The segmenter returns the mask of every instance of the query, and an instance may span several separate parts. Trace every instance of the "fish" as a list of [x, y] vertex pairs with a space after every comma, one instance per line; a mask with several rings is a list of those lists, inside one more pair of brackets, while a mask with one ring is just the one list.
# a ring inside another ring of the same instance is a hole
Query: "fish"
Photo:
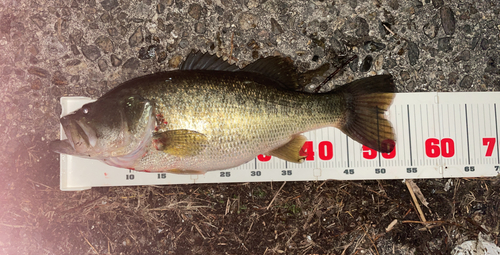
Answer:
[[395, 145], [395, 135], [392, 125], [385, 115], [393, 100], [396, 88], [391, 75], [378, 75], [359, 79], [324, 93], [308, 93], [300, 90], [305, 81], [310, 81], [307, 73], [299, 73], [293, 63], [286, 58], [278, 56], [262, 58], [241, 68], [212, 54], [192, 51], [177, 70], [160, 72], [131, 79], [115, 87], [94, 102], [86, 104], [74, 112], [59, 119], [67, 139], [51, 141], [50, 148], [54, 152], [99, 160], [111, 166], [147, 172], [164, 172], [182, 174], [203, 174], [208, 171], [228, 169], [244, 164], [261, 154], [270, 155], [295, 163], [302, 163], [306, 157], [302, 148], [307, 139], [302, 133], [325, 127], [335, 127], [354, 140], [372, 149], [386, 153], [393, 152]]

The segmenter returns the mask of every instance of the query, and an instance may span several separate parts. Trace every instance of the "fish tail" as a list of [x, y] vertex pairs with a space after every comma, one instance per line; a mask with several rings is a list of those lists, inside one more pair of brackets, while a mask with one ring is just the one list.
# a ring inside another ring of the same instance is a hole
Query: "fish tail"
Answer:
[[356, 141], [368, 147], [381, 152], [387, 153], [392, 152], [395, 146], [395, 136], [393, 128], [389, 120], [385, 117], [384, 113], [390, 106], [394, 98], [395, 86], [391, 75], [378, 75], [357, 80], [333, 90], [331, 93], [338, 93], [343, 95], [345, 104], [345, 114], [343, 120], [335, 125], [343, 132]]

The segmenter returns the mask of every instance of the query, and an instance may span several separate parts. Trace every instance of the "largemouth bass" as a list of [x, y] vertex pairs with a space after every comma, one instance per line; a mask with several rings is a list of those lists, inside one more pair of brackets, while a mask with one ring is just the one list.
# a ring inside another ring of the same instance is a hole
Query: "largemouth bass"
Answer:
[[53, 151], [102, 161], [109, 165], [141, 171], [183, 173], [190, 174], [235, 167], [251, 160], [260, 154], [272, 155], [291, 162], [300, 163], [306, 156], [300, 151], [307, 139], [300, 133], [324, 127], [336, 127], [356, 141], [378, 151], [390, 152], [394, 149], [395, 139], [391, 123], [383, 116], [394, 98], [395, 86], [390, 75], [374, 76], [357, 80], [326, 93], [316, 94], [297, 91], [301, 77], [293, 64], [280, 57], [269, 57], [258, 60], [241, 69], [215, 56], [198, 52], [189, 54], [178, 70], [158, 73], [135, 78], [116, 87], [94, 102], [85, 105], [80, 109], [60, 119], [67, 139], [53, 141], [50, 145]]

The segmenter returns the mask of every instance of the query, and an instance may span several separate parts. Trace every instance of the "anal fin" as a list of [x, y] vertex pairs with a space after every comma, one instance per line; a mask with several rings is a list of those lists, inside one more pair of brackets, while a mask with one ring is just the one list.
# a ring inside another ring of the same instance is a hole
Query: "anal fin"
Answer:
[[188, 170], [174, 169], [170, 169], [165, 172], [175, 174], [192, 175], [200, 175], [205, 174], [205, 171], [195, 170]]
[[301, 135], [297, 135], [290, 141], [286, 144], [274, 150], [269, 153], [271, 156], [279, 157], [278, 158], [295, 163], [299, 163], [303, 162], [306, 156], [302, 156], [301, 157], [300, 152], [304, 144], [307, 140], [306, 136]]

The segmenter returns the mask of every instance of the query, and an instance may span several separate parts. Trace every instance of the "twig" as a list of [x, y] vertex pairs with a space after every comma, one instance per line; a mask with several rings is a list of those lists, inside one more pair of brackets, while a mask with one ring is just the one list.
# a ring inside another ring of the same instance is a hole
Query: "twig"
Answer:
[[366, 229], [362, 226], [361, 226], [366, 235], [367, 235], [373, 246], [374, 247], [377, 254], [380, 255], [380, 253], [379, 253], [377, 248], [373, 240], [369, 234], [368, 236], [367, 230], [364, 230]]
[[266, 209], [269, 210], [269, 209], [273, 203], [279, 193], [282, 189], [286, 183], [286, 181], [285, 181], [280, 188], [276, 193], [272, 200], [271, 201]]
[[359, 56], [355, 55], [345, 62], [339, 67], [331, 74], [321, 83], [316, 88], [314, 91], [314, 93], [318, 93], [321, 88], [328, 82], [341, 70], [348, 64], [358, 57]]
[[420, 219], [425, 223], [426, 221], [425, 216], [419, 204], [414, 192], [410, 183], [411, 182], [413, 181], [409, 180], [405, 180], [405, 182], [412, 198], [419, 213]]
[[95, 254], [99, 254], [92, 244], [91, 244], [83, 234], [82, 231], [79, 230], [79, 231], [81, 235], [90, 247], [91, 247]]

